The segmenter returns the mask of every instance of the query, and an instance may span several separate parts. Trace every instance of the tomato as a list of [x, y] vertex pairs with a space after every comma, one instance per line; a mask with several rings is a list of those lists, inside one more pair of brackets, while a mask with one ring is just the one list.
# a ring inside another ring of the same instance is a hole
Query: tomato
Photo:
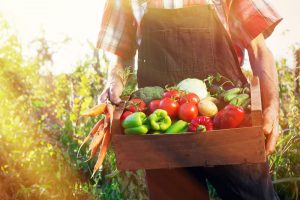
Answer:
[[189, 122], [194, 118], [197, 117], [198, 113], [198, 108], [196, 104], [192, 103], [185, 103], [181, 105], [180, 106], [178, 112], [178, 117], [182, 120]]
[[125, 113], [124, 111], [120, 118], [120, 123], [122, 123], [127, 117], [133, 113], [134, 112], [129, 111], [125, 111]]
[[177, 117], [178, 109], [179, 109], [179, 105], [177, 101], [172, 99], [173, 98], [164, 98], [160, 101], [159, 108], [167, 111], [168, 115], [172, 118], [173, 118]]
[[194, 93], [190, 93], [186, 94], [180, 98], [179, 103], [179, 104], [190, 103], [198, 104], [200, 100], [200, 98]]
[[175, 89], [170, 89], [166, 91], [165, 91], [162, 96], [162, 98], [174, 98], [175, 100], [179, 100], [182, 95], [182, 92]]
[[146, 109], [146, 105], [144, 101], [140, 99], [132, 99], [128, 101], [125, 109], [129, 111], [134, 112], [144, 111]]
[[150, 114], [154, 112], [155, 110], [159, 108], [160, 102], [162, 100], [153, 100], [149, 103], [148, 107], [149, 111]]

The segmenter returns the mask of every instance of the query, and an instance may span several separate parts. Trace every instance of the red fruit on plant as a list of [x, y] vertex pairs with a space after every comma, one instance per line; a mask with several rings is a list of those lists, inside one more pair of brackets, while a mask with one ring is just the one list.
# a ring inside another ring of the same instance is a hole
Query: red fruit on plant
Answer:
[[166, 91], [165, 91], [162, 96], [162, 98], [172, 98], [176, 100], [179, 100], [183, 93], [181, 92], [183, 91], [179, 91], [175, 89], [170, 89]]
[[120, 118], [120, 123], [122, 123], [127, 117], [133, 113], [134, 112], [129, 111], [125, 111], [125, 113], [124, 111]]
[[179, 103], [180, 104], [187, 103], [191, 103], [198, 104], [200, 100], [200, 98], [194, 93], [189, 93], [187, 94], [186, 94], [180, 98]]
[[155, 110], [159, 108], [160, 102], [162, 100], [153, 100], [149, 103], [148, 108], [150, 114], [154, 112]]
[[167, 111], [168, 115], [172, 118], [173, 118], [177, 117], [178, 109], [179, 109], [179, 105], [177, 101], [170, 98], [164, 98], [160, 101], [159, 108]]
[[134, 112], [144, 111], [146, 109], [146, 105], [144, 101], [140, 99], [132, 99], [128, 101], [126, 106], [125, 109], [129, 111]]
[[194, 118], [197, 117], [198, 113], [198, 108], [196, 104], [192, 103], [185, 103], [181, 105], [180, 106], [178, 112], [178, 117], [183, 120], [189, 122]]

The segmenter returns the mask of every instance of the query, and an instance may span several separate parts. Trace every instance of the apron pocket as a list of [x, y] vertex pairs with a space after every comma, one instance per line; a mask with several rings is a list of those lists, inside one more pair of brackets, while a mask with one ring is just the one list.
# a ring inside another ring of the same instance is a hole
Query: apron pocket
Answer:
[[171, 33], [171, 29], [163, 29], [161, 30], [149, 31], [147, 34], [148, 38], [146, 40], [146, 47], [145, 52], [146, 50], [146, 54], [145, 58], [147, 63], [154, 68], [160, 69], [162, 71], [167, 71], [167, 58], [170, 53], [169, 50], [171, 48], [167, 48], [171, 45], [168, 38], [169, 37]]
[[207, 28], [178, 28], [177, 31], [177, 40], [176, 38], [178, 54], [177, 59], [178, 66], [173, 66], [169, 71], [185, 71], [196, 72], [206, 75], [214, 71], [213, 69], [214, 59], [212, 43], [212, 36], [211, 31]]

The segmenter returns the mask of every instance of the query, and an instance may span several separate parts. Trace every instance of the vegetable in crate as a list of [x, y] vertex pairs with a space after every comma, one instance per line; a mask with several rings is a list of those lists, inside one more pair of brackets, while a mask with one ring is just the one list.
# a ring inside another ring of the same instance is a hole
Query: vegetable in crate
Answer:
[[188, 103], [192, 103], [196, 104], [199, 103], [200, 99], [195, 93], [188, 93], [184, 95], [179, 99], [179, 104]]
[[127, 117], [133, 113], [134, 112], [128, 111], [124, 111], [121, 116], [120, 119], [120, 123], [122, 123]]
[[176, 100], [166, 97], [161, 100], [159, 105], [159, 109], [163, 109], [163, 110], [167, 111], [168, 115], [173, 119], [177, 117], [179, 106], [178, 102]]
[[[246, 94], [249, 92], [249, 88], [245, 87], [246, 88], [233, 88], [222, 93], [222, 95], [224, 99], [224, 101], [231, 104], [236, 106], [240, 106], [247, 107], [247, 104], [248, 106], [250, 102], [250, 98], [249, 94]], [[246, 103], [247, 102], [249, 103]]]
[[137, 134], [142, 135], [147, 133], [149, 129], [149, 125], [147, 123], [147, 118], [145, 113], [141, 112], [135, 112], [127, 117], [122, 123], [122, 127], [124, 128], [124, 133], [127, 134]]
[[247, 94], [240, 94], [238, 95], [231, 100], [230, 103], [232, 105], [238, 106], [242, 106], [243, 104], [249, 100], [250, 100], [250, 96]]
[[190, 122], [193, 118], [197, 117], [198, 113], [198, 109], [197, 105], [196, 105], [193, 103], [185, 103], [181, 105], [180, 106], [178, 111], [178, 115], [179, 119], [183, 120], [187, 122]]
[[185, 132], [187, 131], [188, 123], [182, 120], [179, 120], [177, 121], [168, 128], [165, 133], [167, 134], [178, 133]]
[[125, 109], [132, 112], [137, 112], [146, 110], [146, 105], [144, 101], [140, 99], [136, 98], [132, 98], [134, 99], [130, 99], [126, 104]]
[[198, 107], [199, 113], [203, 115], [208, 117], [212, 117], [217, 114], [218, 110], [217, 106], [211, 101], [209, 100], [203, 100], [199, 102]]
[[153, 113], [156, 109], [158, 109], [160, 104], [160, 100], [153, 100], [149, 103], [148, 108], [148, 112], [149, 114]]
[[242, 88], [233, 88], [231, 89], [226, 91], [222, 93], [222, 96], [224, 97], [224, 101], [226, 102], [229, 102], [233, 99], [241, 92], [242, 92]]
[[152, 100], [157, 99], [161, 99], [164, 92], [164, 89], [158, 86], [153, 86], [155, 87], [147, 87], [141, 88], [134, 92], [131, 96], [131, 98], [138, 98], [142, 100], [147, 104]]
[[181, 81], [177, 86], [179, 89], [187, 92], [194, 93], [200, 98], [200, 100], [205, 98], [208, 94], [206, 85], [205, 84], [202, 80], [189, 78]]
[[177, 100], [175, 101], [179, 100], [184, 93], [185, 92], [175, 89], [165, 89], [167, 90], [163, 93], [162, 98], [171, 98]]
[[170, 127], [172, 122], [170, 117], [168, 116], [167, 111], [160, 109], [158, 109], [152, 113], [148, 118], [151, 128], [152, 129], [158, 131], [164, 131], [166, 130]]
[[228, 104], [230, 105], [225, 106], [225, 108], [218, 112], [214, 119], [213, 123], [215, 128], [220, 129], [236, 128], [241, 124], [244, 119], [245, 115], [244, 109], [241, 107], [236, 106], [232, 105]]
[[192, 132], [204, 132], [208, 131], [213, 130], [213, 124], [210, 118], [206, 116], [200, 116], [198, 117], [197, 117], [193, 119], [192, 120], [188, 127], [188, 130]]

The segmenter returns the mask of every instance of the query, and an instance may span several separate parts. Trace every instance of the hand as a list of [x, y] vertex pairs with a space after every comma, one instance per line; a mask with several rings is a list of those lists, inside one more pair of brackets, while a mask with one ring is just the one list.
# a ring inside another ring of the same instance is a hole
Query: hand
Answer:
[[122, 100], [120, 98], [121, 95], [123, 90], [123, 85], [122, 81], [118, 78], [116, 78], [112, 77], [101, 94], [98, 98], [98, 103], [105, 102], [108, 98], [112, 103], [117, 104], [121, 103]]
[[263, 129], [266, 136], [266, 154], [267, 156], [271, 154], [275, 151], [275, 147], [279, 136], [279, 128], [278, 115], [278, 111], [277, 106], [270, 106], [265, 109], [264, 108], [263, 117], [263, 121], [264, 119], [263, 125]]

